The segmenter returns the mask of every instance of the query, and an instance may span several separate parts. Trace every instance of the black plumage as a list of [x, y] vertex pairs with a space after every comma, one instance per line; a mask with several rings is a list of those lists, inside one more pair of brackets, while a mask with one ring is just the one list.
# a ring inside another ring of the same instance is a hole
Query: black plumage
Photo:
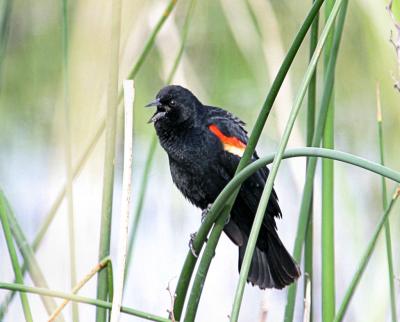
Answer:
[[[233, 176], [240, 160], [241, 154], [248, 140], [247, 134], [242, 121], [230, 113], [220, 108], [204, 105], [188, 90], [180, 86], [165, 86], [157, 95], [156, 100], [148, 105], [157, 107], [157, 111], [150, 120], [154, 124], [161, 146], [167, 151], [173, 181], [185, 197], [196, 206], [204, 210], [211, 204]], [[299, 268], [278, 237], [275, 217], [281, 217], [281, 213], [276, 192], [273, 190], [267, 207], [249, 272], [248, 281], [262, 289], [267, 288], [282, 288], [296, 280], [300, 274]], [[263, 167], [243, 183], [237, 198], [232, 208], [230, 220], [225, 226], [224, 231], [233, 243], [239, 246], [239, 271], [241, 266], [251, 228], [260, 198], [269, 172], [268, 167]], [[255, 152], [252, 160], [259, 159]]]

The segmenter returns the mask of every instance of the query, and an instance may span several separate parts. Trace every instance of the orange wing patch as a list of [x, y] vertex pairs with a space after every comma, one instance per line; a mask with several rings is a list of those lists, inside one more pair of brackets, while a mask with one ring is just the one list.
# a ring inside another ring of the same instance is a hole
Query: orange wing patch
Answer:
[[223, 145], [224, 150], [240, 157], [242, 157], [243, 154], [246, 147], [246, 145], [241, 141], [238, 138], [234, 137], [225, 136], [215, 124], [213, 124], [209, 126], [210, 131], [219, 138]]

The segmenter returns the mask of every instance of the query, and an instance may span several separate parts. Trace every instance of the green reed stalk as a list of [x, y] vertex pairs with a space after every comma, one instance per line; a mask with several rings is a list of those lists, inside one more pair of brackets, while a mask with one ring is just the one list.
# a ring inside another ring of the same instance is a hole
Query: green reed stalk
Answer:
[[[348, 0], [343, 0], [343, 7], [339, 15], [334, 37], [330, 60], [328, 66], [324, 83], [321, 105], [312, 143], [313, 148], [320, 145], [320, 144], [324, 129], [330, 100], [333, 88], [333, 83], [337, 58], [347, 10]], [[304, 242], [308, 223], [308, 217], [310, 209], [313, 190], [312, 190], [315, 172], [317, 163], [317, 159], [311, 157], [307, 166], [306, 178], [302, 198], [294, 248], [293, 257], [299, 262], [301, 258], [302, 247]], [[289, 322], [293, 321], [293, 320], [297, 287], [297, 283], [293, 283], [288, 290], [288, 298], [285, 310], [284, 321]]]
[[[14, 272], [16, 281], [21, 284], [23, 284], [23, 276], [20, 268], [16, 251], [12, 237], [11, 231], [8, 220], [7, 212], [7, 206], [6, 199], [2, 190], [0, 190], [0, 219], [3, 229], [9, 254]], [[31, 311], [28, 300], [26, 294], [20, 294], [21, 302], [26, 322], [33, 322]]]
[[[12, 4], [13, 4], [12, 0], [6, 0], [2, 2], [0, 14], [0, 82], [3, 69], [3, 64], [6, 52], [10, 29], [10, 20], [11, 22], [10, 16], [11, 18]], [[0, 83], [0, 87], [1, 89], [1, 85]]]
[[273, 163], [260, 200], [252, 227], [241, 269], [239, 281], [236, 292], [230, 320], [232, 322], [236, 322], [238, 319], [245, 286], [250, 268], [252, 258], [264, 216], [265, 210], [268, 204], [269, 198], [273, 188], [273, 183], [275, 179], [294, 124], [297, 116], [300, 110], [302, 101], [306, 92], [310, 81], [316, 68], [318, 60], [326, 40], [329, 32], [334, 25], [335, 19], [339, 11], [342, 0], [337, 0], [324, 28], [304, 77], [292, 110], [280, 143], [278, 149], [277, 155]]
[[[148, 184], [150, 170], [152, 166], [158, 141], [155, 133], [153, 133], [149, 149], [145, 161], [145, 166], [143, 171], [137, 204], [130, 229], [129, 246], [128, 245], [127, 261], [124, 280], [127, 280], [127, 277], [131, 263], [133, 254], [134, 244], [136, 239], [138, 227], [141, 217]], [[182, 57], [187, 41], [189, 29], [193, 14], [196, 2], [196, 0], [192, 0], [189, 4], [184, 23], [183, 22], [181, 44], [165, 84], [170, 84], [172, 81]]]
[[[267, 96], [260, 113], [259, 114], [242, 159], [238, 166], [236, 173], [245, 167], [250, 161], [264, 126], [276, 97], [290, 67], [305, 36], [320, 8], [324, 0], [316, 0], [304, 21], [295, 38], [282, 64]], [[174, 315], [176, 319], [180, 320], [188, 288], [197, 260], [189, 250], [181, 271], [176, 290], [176, 298], [174, 304]], [[204, 243], [206, 236], [214, 223], [216, 218], [219, 214], [215, 202], [201, 226], [193, 243], [193, 248], [199, 254]], [[233, 197], [230, 203], [232, 207], [237, 191], [230, 197]], [[224, 216], [228, 216], [229, 208]], [[196, 303], [195, 299], [192, 303]]]
[[[333, 320], [335, 313], [335, 271], [334, 248], [334, 165], [332, 160], [323, 159], [322, 164], [322, 205], [321, 234], [322, 286], [322, 320], [328, 322]], [[334, 80], [333, 78], [331, 97], [329, 103], [327, 117], [322, 142], [322, 147], [334, 149]], [[334, 27], [329, 34], [324, 54], [324, 66], [326, 75], [332, 50], [334, 31]], [[328, 0], [325, 4], [325, 14], [328, 19], [336, 0]]]
[[[10, 290], [14, 292], [28, 293], [37, 294], [45, 296], [59, 298], [63, 299], [67, 299], [74, 302], [92, 305], [105, 309], [110, 310], [112, 306], [111, 302], [95, 299], [90, 298], [77, 295], [51, 290], [45, 288], [31, 287], [25, 285], [13, 283], [6, 283], [0, 282], [0, 289]], [[174, 322], [170, 320], [150, 313], [149, 313], [126, 307], [122, 306], [121, 308], [121, 312], [130, 315], [142, 318], [148, 320], [152, 321], [165, 322]]]
[[375, 231], [373, 236], [368, 245], [363, 255], [351, 282], [346, 292], [343, 300], [337, 313], [335, 317], [334, 322], [338, 322], [342, 320], [347, 310], [348, 306], [357, 286], [366, 267], [374, 249], [379, 235], [388, 219], [390, 213], [394, 205], [400, 194], [400, 188], [398, 187], [395, 192], [388, 207], [387, 207], [381, 220]]
[[[394, 274], [393, 263], [392, 247], [391, 236], [390, 221], [386, 219], [385, 226], [385, 239], [387, 255], [388, 267], [388, 273], [390, 296], [391, 312], [392, 318], [392, 322], [397, 322], [396, 301], [396, 294], [394, 282], [395, 276]], [[377, 121], [378, 137], [380, 157], [380, 162], [383, 166], [385, 164], [384, 151], [383, 123], [382, 114], [380, 95], [380, 89], [378, 83], [376, 88], [377, 104]], [[382, 194], [382, 206], [384, 211], [388, 207], [388, 203], [386, 181], [384, 177], [381, 178]]]
[[[62, 0], [62, 30], [63, 64], [64, 104], [64, 140], [65, 150], [66, 172], [66, 179], [67, 177], [66, 185], [68, 228], [69, 249], [70, 259], [70, 279], [71, 289], [77, 283], [76, 268], [75, 234], [75, 229], [73, 193], [73, 181], [72, 164], [70, 123], [71, 123], [69, 100], [69, 71], [68, 67], [69, 63], [69, 59], [68, 54], [69, 54], [68, 17], [68, 0]], [[79, 313], [77, 304], [73, 302], [72, 309], [72, 320], [75, 322], [79, 322]]]
[[[312, 321], [313, 291], [312, 293], [313, 281], [313, 210], [312, 208], [313, 200], [311, 197], [310, 204], [309, 217], [306, 234], [304, 249], [304, 273], [309, 277], [304, 280], [304, 296], [306, 296], [307, 288], [307, 283], [310, 283], [309, 290], [310, 303], [309, 312], [310, 322]], [[317, 79], [316, 71], [314, 71], [308, 89], [307, 114], [307, 121], [306, 125], [307, 131], [307, 135], [306, 142], [307, 146], [311, 146], [315, 127], [315, 114], [316, 104], [317, 88], [316, 84], [317, 82], [316, 77]], [[317, 15], [311, 27], [310, 44], [310, 61], [315, 50], [318, 40], [319, 15]], [[308, 165], [309, 160], [307, 160]]]
[[[110, 54], [109, 64], [109, 75], [107, 95], [106, 135], [105, 155], [104, 164], [103, 190], [100, 234], [99, 257], [99, 261], [108, 256], [110, 252], [111, 226], [112, 222], [112, 214], [114, 174], [115, 148], [117, 111], [118, 107], [118, 86], [119, 64], [120, 31], [121, 25], [121, 0], [113, 0], [111, 12]], [[107, 273], [102, 271], [98, 274], [97, 293], [97, 298], [101, 300], [106, 300], [108, 293]], [[96, 322], [105, 322], [107, 311], [103, 309], [97, 308], [96, 313]]]

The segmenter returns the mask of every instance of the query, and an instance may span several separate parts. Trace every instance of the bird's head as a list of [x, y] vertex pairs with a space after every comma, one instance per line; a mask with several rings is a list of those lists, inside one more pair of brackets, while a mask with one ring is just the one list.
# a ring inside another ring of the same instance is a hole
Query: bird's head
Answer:
[[156, 126], [161, 125], [172, 126], [181, 124], [181, 123], [195, 120], [197, 109], [201, 104], [198, 100], [188, 89], [175, 85], [169, 85], [161, 89], [158, 93], [155, 100], [146, 105], [146, 107], [151, 107], [155, 106], [157, 109], [153, 116], [150, 118], [149, 123], [154, 122]]

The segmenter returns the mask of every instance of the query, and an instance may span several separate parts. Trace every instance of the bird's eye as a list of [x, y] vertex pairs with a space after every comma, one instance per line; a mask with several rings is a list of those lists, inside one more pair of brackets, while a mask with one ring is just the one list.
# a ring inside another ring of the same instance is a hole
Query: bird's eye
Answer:
[[171, 101], [170, 99], [169, 106], [173, 107], [176, 106], [176, 101], [172, 99]]

